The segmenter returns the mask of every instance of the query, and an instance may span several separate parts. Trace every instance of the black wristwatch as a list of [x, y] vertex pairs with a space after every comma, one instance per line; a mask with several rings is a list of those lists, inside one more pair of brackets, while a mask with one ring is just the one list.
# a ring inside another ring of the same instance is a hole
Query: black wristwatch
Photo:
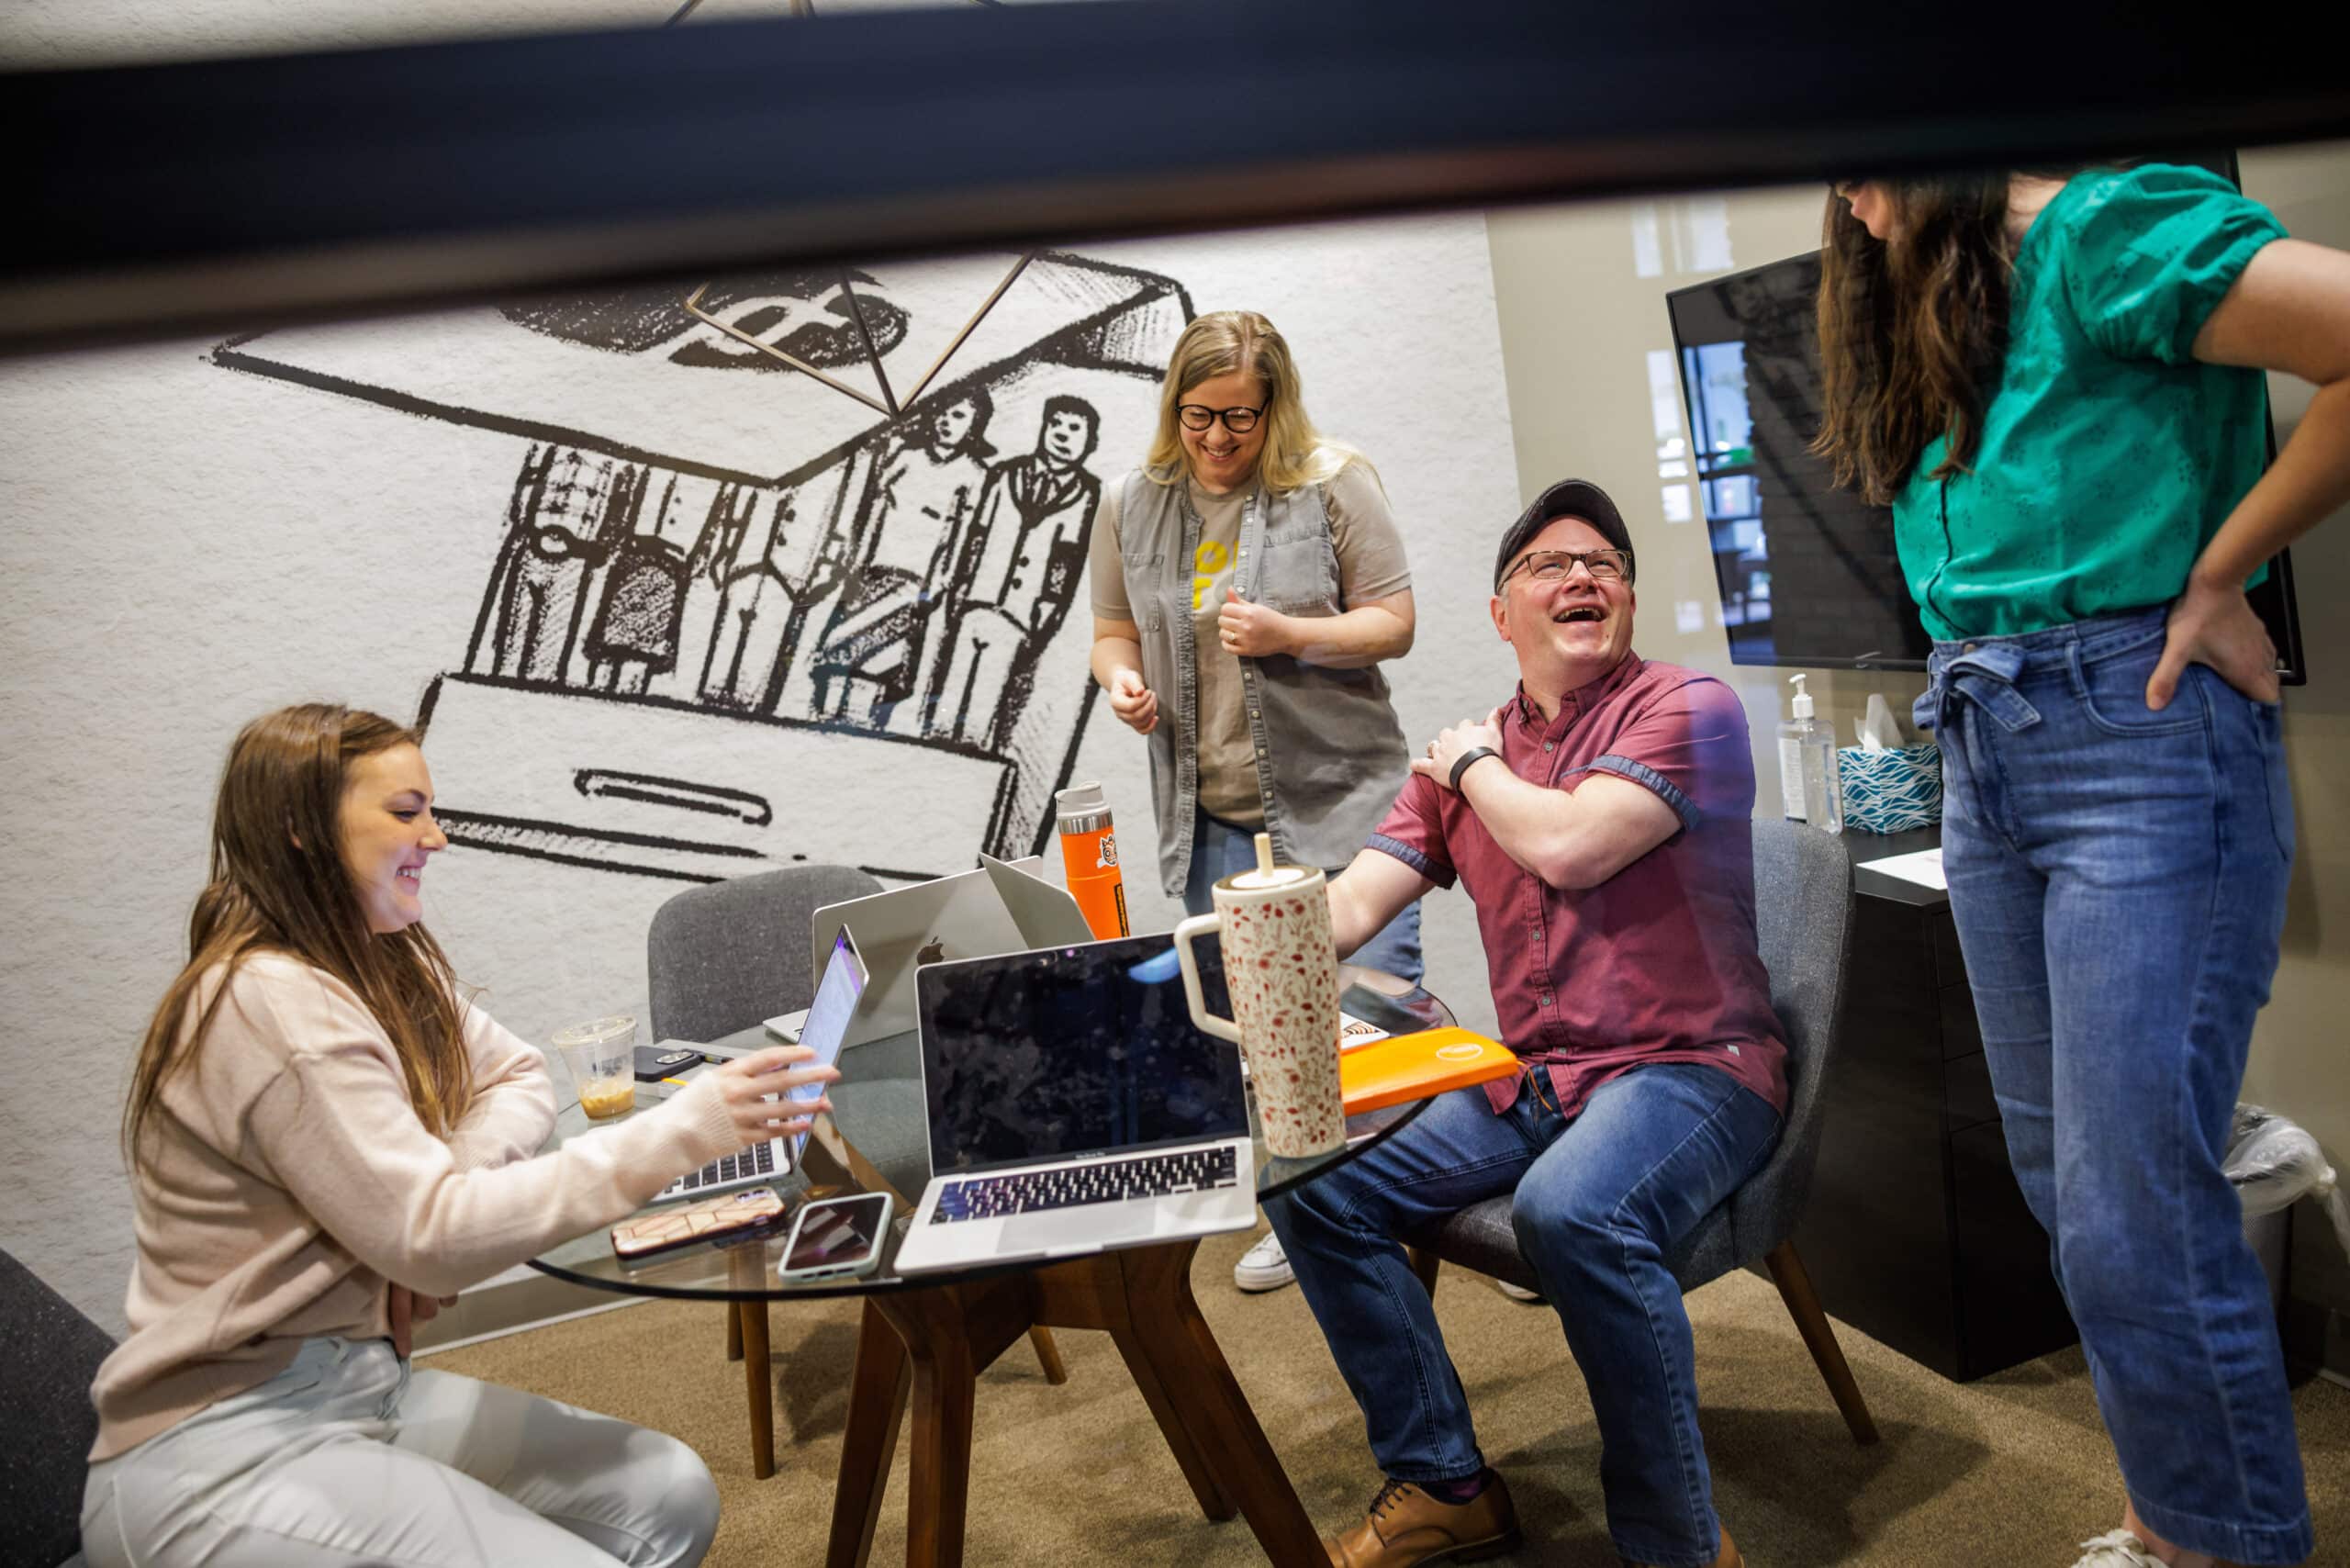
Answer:
[[1466, 770], [1477, 760], [1500, 755], [1494, 747], [1477, 746], [1469, 750], [1457, 759], [1450, 771], [1449, 779], [1451, 789], [1456, 792], [1460, 790], [1462, 778]]

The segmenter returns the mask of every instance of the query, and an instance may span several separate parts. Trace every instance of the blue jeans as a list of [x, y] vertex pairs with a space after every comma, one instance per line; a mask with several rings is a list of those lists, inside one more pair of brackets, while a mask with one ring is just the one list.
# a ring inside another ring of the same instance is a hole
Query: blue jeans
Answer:
[[1508, 1112], [1495, 1116], [1482, 1087], [1444, 1094], [1385, 1142], [1266, 1206], [1309, 1305], [1363, 1414], [1374, 1458], [1386, 1476], [1421, 1483], [1470, 1477], [1483, 1468], [1463, 1389], [1443, 1345], [1430, 1298], [1410, 1269], [1402, 1242], [1484, 1198], [1511, 1193], [1517, 1242], [1563, 1322], [1568, 1343], [1585, 1377], [1603, 1442], [1602, 1474], [1611, 1537], [1624, 1558], [1670, 1568], [1711, 1563], [1720, 1541], [1698, 1425], [1691, 1331], [1669, 1258], [1697, 1224], [1768, 1158], [1780, 1121], [1768, 1103], [1714, 1068], [1692, 1063], [1641, 1067], [1606, 1083], [1571, 1121], [1529, 1084]]
[[2189, 666], [2168, 709], [2150, 711], [2143, 692], [2163, 646], [2165, 613], [2157, 608], [2017, 636], [1936, 644], [1916, 719], [1938, 729], [1945, 782], [1943, 855], [1953, 908], [2015, 1172], [2031, 1209], [2052, 1237], [2054, 1271], [2076, 1321], [2132, 1502], [2146, 1525], [2180, 1547], [2254, 1564], [2298, 1562], [2312, 1551], [2312, 1531], [2271, 1300], [2221, 1165], [2254, 1023], [2277, 964], [2294, 829], [2277, 708], [2244, 698], [2205, 666]]
[[[1182, 899], [1188, 914], [1212, 913], [1211, 889], [1216, 880], [1255, 868], [1254, 830], [1237, 827], [1196, 810], [1193, 846]], [[1348, 961], [1393, 974], [1418, 985], [1424, 978], [1420, 906], [1416, 901], [1348, 958]]]

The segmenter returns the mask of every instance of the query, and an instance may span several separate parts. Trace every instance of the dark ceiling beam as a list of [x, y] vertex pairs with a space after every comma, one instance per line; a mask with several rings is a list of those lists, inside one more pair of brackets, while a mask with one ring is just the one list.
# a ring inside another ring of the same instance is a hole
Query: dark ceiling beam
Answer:
[[2251, 145], [2350, 134], [2350, 81], [2329, 50], [2280, 49], [2249, 14], [1998, 0], [1961, 6], [1459, 0], [1138, 0], [1135, 3], [937, 9], [0, 76], [0, 139], [11, 168], [10, 238], [0, 245], [0, 352], [446, 303], [489, 295], [775, 263], [1047, 241], [1381, 212], [1806, 180], [1841, 171], [2040, 162], [2155, 146]]

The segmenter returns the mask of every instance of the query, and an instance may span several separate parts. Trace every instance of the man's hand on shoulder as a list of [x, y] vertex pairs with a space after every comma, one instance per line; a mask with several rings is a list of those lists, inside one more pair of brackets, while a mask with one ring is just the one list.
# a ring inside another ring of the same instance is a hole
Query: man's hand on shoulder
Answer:
[[1454, 789], [1454, 768], [1464, 756], [1482, 748], [1500, 755], [1504, 745], [1501, 724], [1505, 705], [1494, 708], [1483, 720], [1465, 719], [1456, 725], [1445, 728], [1427, 745], [1423, 755], [1410, 763], [1411, 771], [1429, 778], [1443, 789]]

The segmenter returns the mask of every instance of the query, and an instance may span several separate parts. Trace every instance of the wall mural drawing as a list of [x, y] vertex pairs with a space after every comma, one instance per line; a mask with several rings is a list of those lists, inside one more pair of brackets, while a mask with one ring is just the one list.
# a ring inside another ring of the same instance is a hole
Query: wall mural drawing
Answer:
[[[798, 861], [847, 862], [898, 879], [968, 868], [977, 849], [1014, 857], [1040, 851], [1093, 706], [1086, 616], [1073, 613], [1103, 479], [1147, 445], [1164, 362], [1192, 308], [1173, 278], [1071, 254], [1039, 252], [972, 326], [971, 303], [1006, 272], [1001, 259], [782, 271], [718, 280], [696, 292], [723, 330], [686, 312], [676, 289], [625, 289], [391, 323], [284, 329], [223, 342], [211, 356], [219, 366], [520, 439], [523, 450], [462, 663], [432, 680], [420, 705], [452, 790], [439, 816], [453, 840], [505, 853], [677, 879], [709, 879]], [[742, 339], [748, 338], [881, 393], [846, 397]], [[956, 368], [892, 417], [890, 385], [918, 386], [952, 355]]]

